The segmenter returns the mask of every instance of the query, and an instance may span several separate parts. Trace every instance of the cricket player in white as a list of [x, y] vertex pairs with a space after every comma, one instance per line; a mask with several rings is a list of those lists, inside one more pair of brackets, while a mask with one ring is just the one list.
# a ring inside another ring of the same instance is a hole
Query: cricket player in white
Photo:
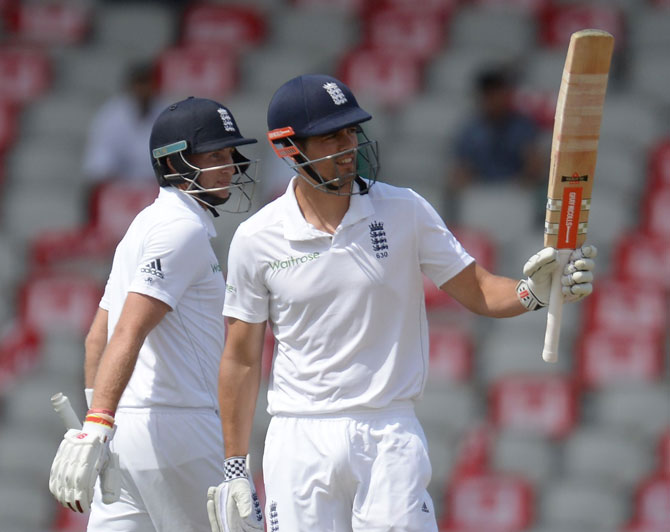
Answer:
[[[349, 87], [329, 75], [304, 75], [286, 82], [274, 95], [268, 110], [269, 137], [278, 153], [297, 171], [285, 194], [239, 225], [230, 248], [224, 315], [229, 316], [229, 330], [220, 370], [219, 393], [226, 457], [226, 481], [209, 492], [210, 505], [219, 510], [212, 520], [213, 532], [252, 530], [254, 490], [245, 464], [259, 384], [264, 328], [268, 321], [277, 340], [268, 394], [269, 413], [273, 415], [266, 437], [263, 467], [269, 532], [326, 532], [437, 531], [433, 505], [426, 488], [432, 475], [425, 435], [414, 413], [413, 402], [421, 397], [428, 371], [428, 333], [422, 281], [422, 273], [472, 311], [491, 317], [514, 316], [547, 303], [551, 273], [556, 265], [554, 250], [544, 249], [526, 264], [527, 279], [520, 281], [493, 275], [474, 262], [426, 200], [410, 190], [375, 182], [378, 168], [376, 143], [367, 138], [359, 125], [372, 117], [358, 105]], [[566, 298], [576, 299], [591, 292], [592, 249], [576, 251], [564, 278]]]
[[[49, 484], [51, 492], [62, 504], [82, 513], [92, 509], [87, 530], [94, 532], [124, 531], [199, 532], [210, 530], [204, 501], [208, 486], [223, 479], [221, 456], [223, 449], [216, 395], [216, 377], [224, 341], [223, 301], [226, 288], [221, 269], [209, 240], [216, 235], [213, 219], [218, 209], [237, 211], [247, 209], [255, 181], [252, 170], [257, 165], [240, 154], [236, 147], [257, 141], [242, 137], [229, 110], [215, 101], [192, 97], [167, 107], [154, 122], [150, 144], [152, 160], [161, 189], [155, 202], [139, 213], [118, 245], [105, 291], [86, 341], [85, 379], [92, 402], [81, 431], [68, 430], [53, 462]], [[99, 475], [101, 489], [93, 488]]]

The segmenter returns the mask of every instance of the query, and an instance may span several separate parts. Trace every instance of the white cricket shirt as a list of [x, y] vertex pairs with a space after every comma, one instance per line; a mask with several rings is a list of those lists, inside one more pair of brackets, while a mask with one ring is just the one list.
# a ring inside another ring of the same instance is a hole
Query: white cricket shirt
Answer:
[[221, 268], [210, 243], [216, 233], [211, 216], [197, 201], [169, 187], [160, 189], [158, 198], [135, 218], [116, 250], [111, 271], [100, 306], [108, 311], [108, 339], [112, 335], [128, 292], [142, 293], [162, 301], [172, 309], [149, 334], [140, 351], [136, 366], [118, 407], [165, 406], [217, 408], [217, 380], [219, 360], [224, 346], [224, 322], [221, 314], [225, 292], [225, 284]]
[[318, 230], [304, 219], [294, 196], [295, 176], [284, 195], [266, 206], [239, 226], [230, 246], [224, 315], [258, 324], [268, 318], [277, 341], [268, 393], [269, 414], [315, 414], [385, 407], [396, 401], [414, 400], [422, 394], [428, 370], [428, 333], [422, 279], [422, 271], [439, 287], [473, 261], [428, 202], [411, 190], [378, 183], [365, 195], [352, 195], [350, 206], [334, 236]]

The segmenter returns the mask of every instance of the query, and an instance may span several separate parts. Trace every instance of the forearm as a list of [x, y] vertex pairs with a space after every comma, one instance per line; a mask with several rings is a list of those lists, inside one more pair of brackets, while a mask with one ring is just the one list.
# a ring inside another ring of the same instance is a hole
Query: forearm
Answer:
[[260, 386], [261, 372], [260, 363], [248, 365], [224, 356], [221, 361], [220, 372], [219, 401], [226, 457], [235, 456], [245, 456], [248, 452], [256, 404]]
[[516, 294], [516, 287], [518, 280], [490, 274], [487, 274], [482, 280], [482, 288], [481, 307], [475, 312], [485, 316], [498, 318], [513, 317], [525, 313], [527, 310], [520, 302]]
[[134, 370], [144, 337], [138, 337], [127, 332], [116, 330], [100, 361], [93, 385], [95, 391], [92, 408], [115, 411], [117, 407], [122, 394], [126, 387]]
[[85, 388], [93, 388], [96, 375], [101, 358], [107, 343], [107, 322], [108, 314], [106, 310], [99, 308], [94, 318], [93, 322], [85, 340], [85, 359], [84, 366]]

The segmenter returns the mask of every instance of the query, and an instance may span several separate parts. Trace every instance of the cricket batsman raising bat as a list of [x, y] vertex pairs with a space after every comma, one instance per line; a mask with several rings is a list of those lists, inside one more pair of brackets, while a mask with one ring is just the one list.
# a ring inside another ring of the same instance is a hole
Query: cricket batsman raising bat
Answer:
[[586, 238], [588, 220], [603, 107], [614, 41], [613, 36], [602, 30], [586, 29], [572, 33], [565, 64], [557, 104], [553, 134], [544, 237], [544, 245], [558, 250], [558, 267], [554, 270], [550, 292], [545, 342], [542, 357], [547, 363], [557, 361], [564, 288], [562, 280], [565, 266], [574, 250], [581, 247]]

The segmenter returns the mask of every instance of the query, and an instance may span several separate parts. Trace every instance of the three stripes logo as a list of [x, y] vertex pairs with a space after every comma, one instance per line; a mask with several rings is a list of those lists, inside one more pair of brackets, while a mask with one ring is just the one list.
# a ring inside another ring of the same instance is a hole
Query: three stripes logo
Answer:
[[273, 500], [270, 505], [269, 523], [270, 525], [269, 532], [279, 532], [279, 522], [277, 508], [277, 503]]
[[143, 273], [147, 273], [164, 280], [164, 275], [162, 271], [160, 258], [157, 259], [153, 260], [149, 263], [148, 263], [143, 267], [139, 270]]

